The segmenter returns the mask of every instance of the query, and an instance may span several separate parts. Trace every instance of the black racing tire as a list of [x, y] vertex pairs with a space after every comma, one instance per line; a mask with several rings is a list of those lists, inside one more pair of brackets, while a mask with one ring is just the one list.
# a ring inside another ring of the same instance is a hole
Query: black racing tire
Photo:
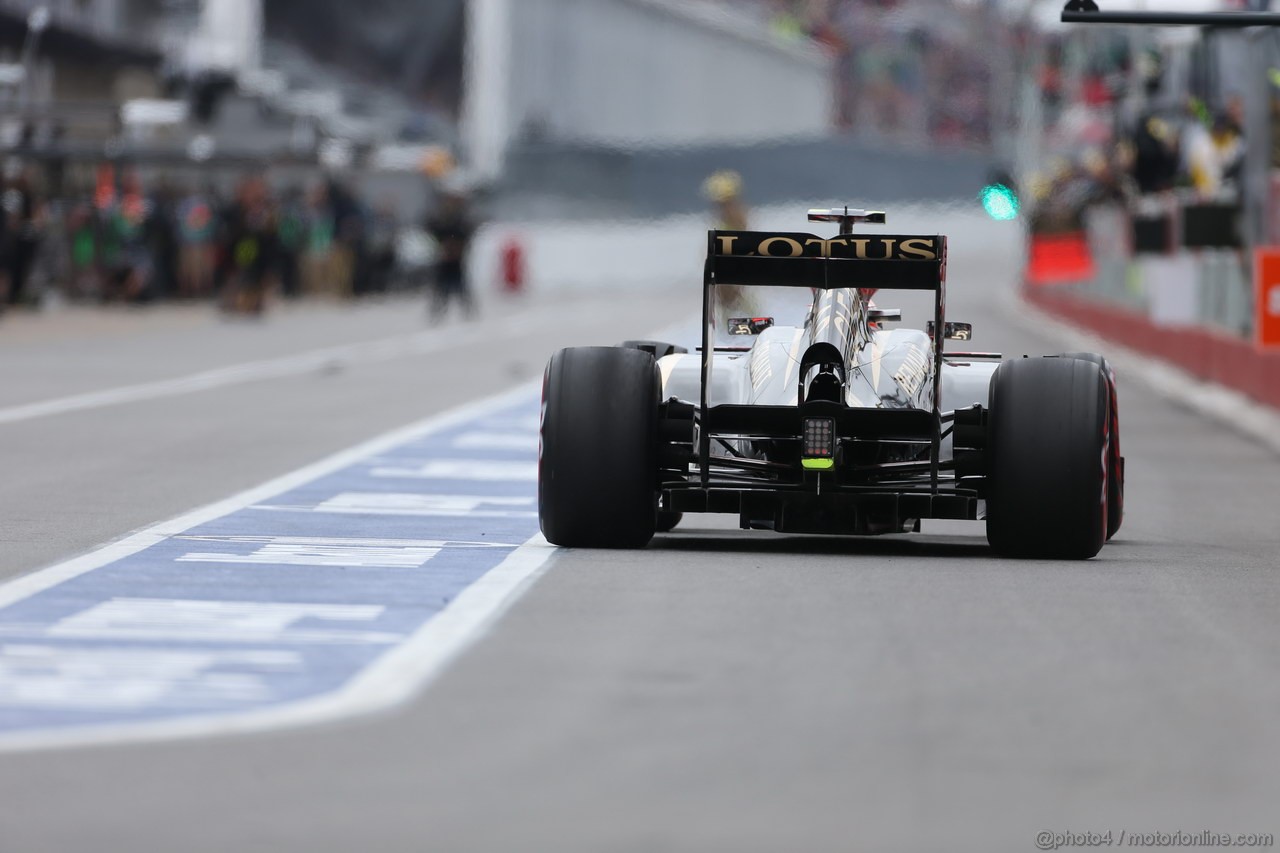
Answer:
[[567, 547], [642, 548], [653, 538], [656, 522], [658, 473], [657, 456], [657, 422], [661, 380], [652, 354], [634, 349], [586, 347], [560, 350], [551, 359], [544, 375], [538, 495], [541, 531], [550, 543]]
[[1112, 539], [1120, 529], [1123, 521], [1124, 507], [1125, 466], [1121, 449], [1117, 385], [1115, 372], [1106, 358], [1100, 354], [1076, 352], [1063, 354], [1058, 357], [1079, 359], [1096, 364], [1101, 368], [1108, 382], [1110, 396], [1111, 432], [1110, 452], [1108, 472], [1108, 527], [1107, 540]]
[[1002, 556], [1054, 559], [1090, 559], [1105, 545], [1107, 529], [1108, 457], [1110, 446], [1110, 387], [1100, 367], [1090, 361], [1059, 358], [1035, 358], [1004, 362], [992, 377], [988, 440], [987, 505], [987, 538], [993, 549]]
[[677, 512], [658, 511], [656, 519], [656, 532], [661, 533], [668, 533], [675, 529], [683, 520], [683, 513]]

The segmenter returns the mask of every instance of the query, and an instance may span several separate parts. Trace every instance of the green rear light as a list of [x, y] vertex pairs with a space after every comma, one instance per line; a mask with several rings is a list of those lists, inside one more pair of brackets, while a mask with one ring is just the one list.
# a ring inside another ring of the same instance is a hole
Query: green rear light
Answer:
[[999, 221], [1010, 221], [1015, 219], [1019, 216], [1020, 205], [1018, 197], [1014, 190], [1003, 184], [993, 184], [985, 187], [980, 194], [980, 200], [987, 214], [993, 219]]

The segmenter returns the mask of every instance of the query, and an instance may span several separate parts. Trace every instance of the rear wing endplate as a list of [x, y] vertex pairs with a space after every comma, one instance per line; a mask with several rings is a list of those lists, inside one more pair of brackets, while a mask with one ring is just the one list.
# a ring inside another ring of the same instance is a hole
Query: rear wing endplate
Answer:
[[712, 230], [708, 240], [707, 283], [711, 285], [778, 286], [805, 287], [821, 289], [864, 288], [939, 291], [945, 282], [947, 243], [945, 236], [893, 235], [844, 235], [830, 239], [799, 232], [761, 232]]

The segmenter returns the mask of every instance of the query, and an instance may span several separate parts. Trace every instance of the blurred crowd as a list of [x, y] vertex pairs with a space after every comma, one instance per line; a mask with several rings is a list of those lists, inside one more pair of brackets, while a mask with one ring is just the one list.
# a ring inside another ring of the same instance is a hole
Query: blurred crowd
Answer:
[[[1094, 204], [1113, 202], [1132, 210], [1143, 200], [1172, 193], [1185, 205], [1220, 205], [1225, 211], [1240, 205], [1246, 146], [1246, 127], [1243, 99], [1232, 93], [1216, 105], [1188, 95], [1179, 106], [1157, 106], [1152, 101], [1126, 118], [1119, 109], [1093, 111], [1093, 119], [1075, 122], [1071, 134], [1059, 140], [1059, 151], [1068, 152], [1050, 158], [1041, 173], [1031, 176], [1029, 190], [1034, 206], [1032, 229], [1040, 233], [1080, 231], [1086, 210]], [[1107, 105], [1106, 95], [1094, 94], [1093, 106]], [[1280, 168], [1280, 150], [1273, 152], [1271, 168]], [[1280, 120], [1280, 98], [1273, 109], [1276, 120]], [[1089, 91], [1103, 92], [1101, 81]]]
[[1081, 231], [1084, 213], [1094, 204], [1113, 202], [1134, 209], [1141, 198], [1176, 191], [1186, 203], [1239, 204], [1245, 145], [1245, 130], [1240, 100], [1233, 96], [1222, 110], [1211, 112], [1198, 102], [1190, 102], [1181, 113], [1145, 112], [1115, 138], [1105, 143], [1085, 146], [1077, 157], [1053, 157], [1042, 174], [1033, 176], [1030, 187], [1035, 212], [1032, 218], [1032, 229], [1040, 233]]
[[215, 300], [228, 313], [259, 314], [270, 292], [289, 298], [306, 295], [352, 298], [423, 286], [434, 249], [424, 226], [404, 221], [390, 202], [370, 204], [349, 186], [335, 179], [318, 179], [308, 185], [275, 187], [261, 173], [246, 174], [224, 190], [213, 183], [183, 183], [160, 175], [145, 179], [138, 170], [103, 165], [97, 170], [96, 185], [83, 192], [47, 197], [33, 169], [12, 167], [0, 186], [0, 309], [54, 299], [95, 303], [148, 303], [163, 300]]
[[765, 19], [774, 33], [784, 40], [813, 40], [835, 58], [837, 100], [836, 119], [839, 127], [854, 132], [935, 145], [974, 147], [989, 145], [993, 132], [993, 64], [1007, 48], [1001, 42], [1011, 31], [1002, 18], [981, 4], [959, 4], [942, 0], [748, 0], [744, 3], [734, 0], [731, 5], [738, 10], [746, 9]]

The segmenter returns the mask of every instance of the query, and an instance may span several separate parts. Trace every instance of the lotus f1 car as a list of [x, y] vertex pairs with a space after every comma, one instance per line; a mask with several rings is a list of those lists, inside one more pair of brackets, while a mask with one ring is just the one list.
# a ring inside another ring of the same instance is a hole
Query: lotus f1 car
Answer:
[[[854, 235], [855, 222], [884, 223], [884, 213], [844, 209], [810, 211], [809, 220], [840, 223], [839, 235], [828, 239], [805, 233], [710, 231], [705, 268], [702, 345], [697, 355], [669, 343], [633, 340], [618, 347], [563, 349], [551, 358], [544, 379], [539, 468], [539, 509], [542, 532], [554, 544], [572, 547], [638, 548], [677, 525], [685, 513], [733, 513], [743, 528], [807, 534], [877, 535], [919, 531], [922, 519], [985, 520], [989, 545], [1001, 556], [1090, 559], [1121, 526], [1125, 461], [1120, 455], [1115, 377], [1106, 360], [1092, 353], [1002, 360], [999, 354], [946, 352], [947, 340], [969, 340], [972, 327], [944, 318], [948, 242], [944, 236]], [[933, 291], [935, 316], [926, 331], [881, 328], [902, 313], [874, 307], [873, 293], [891, 289]], [[791, 294], [799, 325], [784, 325], [751, 310], [754, 291]]]

